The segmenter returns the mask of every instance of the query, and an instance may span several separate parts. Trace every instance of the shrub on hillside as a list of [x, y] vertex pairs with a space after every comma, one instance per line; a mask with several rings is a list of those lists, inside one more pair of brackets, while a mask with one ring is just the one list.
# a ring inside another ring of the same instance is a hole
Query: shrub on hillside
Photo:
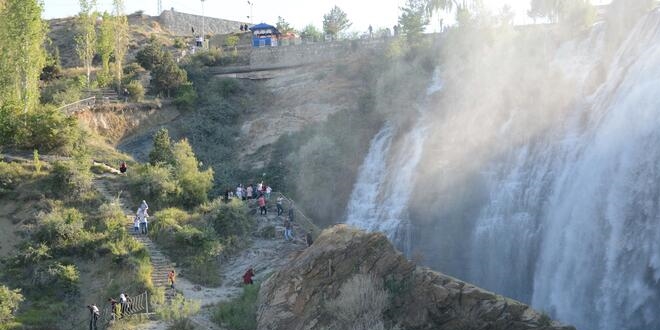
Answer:
[[188, 82], [182, 85], [179, 89], [176, 94], [176, 99], [175, 97], [174, 103], [179, 109], [188, 111], [193, 110], [195, 103], [197, 99], [197, 94], [192, 84]]
[[162, 207], [176, 200], [181, 190], [168, 167], [161, 165], [148, 165], [139, 166], [133, 171], [129, 172], [130, 185], [132, 190], [132, 195], [142, 199], [149, 200], [152, 205], [156, 208]]
[[238, 200], [234, 199], [229, 203], [215, 202], [215, 208], [206, 216], [209, 224], [214, 229], [218, 236], [226, 239], [233, 236], [238, 237], [244, 237], [249, 234], [254, 225], [254, 219], [248, 215], [248, 210], [245, 204]]
[[14, 189], [29, 173], [20, 164], [16, 163], [7, 163], [0, 160], [0, 194], [8, 192]]
[[170, 302], [161, 308], [159, 308], [157, 312], [157, 316], [161, 319], [171, 321], [175, 321], [187, 318], [194, 315], [198, 313], [201, 307], [199, 301], [194, 300], [190, 299], [186, 299], [183, 295], [177, 294]]
[[91, 191], [92, 185], [92, 175], [87, 160], [83, 160], [55, 161], [51, 175], [51, 189], [56, 196], [64, 198], [76, 199]]
[[77, 210], [73, 208], [62, 208], [57, 206], [49, 213], [40, 215], [38, 219], [37, 226], [34, 233], [34, 241], [47, 244], [53, 250], [66, 255], [77, 254], [84, 255], [88, 255], [94, 251], [88, 248], [92, 240], [92, 235], [84, 229], [84, 223], [83, 215]]
[[21, 290], [19, 289], [12, 290], [5, 286], [0, 284], [0, 329], [4, 329], [6, 325], [8, 330], [9, 326], [14, 319], [14, 315], [19, 306], [24, 299], [21, 293]]
[[165, 164], [174, 165], [174, 157], [172, 149], [172, 142], [170, 137], [166, 128], [162, 128], [153, 136], [153, 147], [149, 154], [149, 163], [152, 165]]
[[139, 102], [143, 100], [145, 93], [144, 87], [142, 85], [139, 81], [135, 80], [132, 81], [126, 85], [126, 89], [128, 90], [130, 96], [130, 100], [134, 102]]
[[213, 315], [213, 321], [219, 325], [227, 327], [236, 330], [253, 330], [257, 328], [256, 311], [257, 299], [260, 287], [258, 284], [244, 286], [241, 296], [229, 302], [220, 303]]
[[174, 168], [174, 174], [181, 189], [181, 193], [180, 197], [183, 205], [189, 207], [195, 206], [208, 200], [208, 193], [213, 185], [213, 170], [210, 168], [204, 171], [200, 171], [198, 162], [188, 141], [184, 139], [174, 144], [173, 149], [173, 153], [175, 161]]
[[162, 64], [165, 60], [166, 54], [162, 47], [155, 42], [149, 42], [146, 46], [139, 50], [136, 55], [136, 62], [146, 70], [151, 70], [158, 65]]

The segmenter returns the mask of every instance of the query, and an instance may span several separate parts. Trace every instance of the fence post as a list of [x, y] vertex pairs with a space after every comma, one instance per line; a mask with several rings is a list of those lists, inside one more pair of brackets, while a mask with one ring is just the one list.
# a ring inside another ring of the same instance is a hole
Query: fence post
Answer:
[[148, 310], [149, 303], [148, 296], [148, 292], [145, 292], [145, 300], [146, 312], [147, 316], [149, 313], [149, 308]]

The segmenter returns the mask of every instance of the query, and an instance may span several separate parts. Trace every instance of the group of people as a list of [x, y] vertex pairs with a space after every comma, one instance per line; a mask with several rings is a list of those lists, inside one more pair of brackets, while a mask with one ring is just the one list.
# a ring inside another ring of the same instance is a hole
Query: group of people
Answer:
[[[110, 305], [111, 319], [115, 320], [129, 314], [130, 309], [132, 301], [129, 295], [123, 292], [119, 296], [119, 300], [112, 298], [108, 298], [108, 302]], [[94, 319], [94, 315], [92, 315], [92, 319]], [[98, 311], [98, 308], [95, 309]], [[91, 305], [95, 307], [95, 305]]]
[[229, 200], [235, 198], [242, 200], [249, 200], [256, 199], [262, 196], [264, 196], [266, 200], [270, 199], [272, 188], [262, 182], [255, 185], [250, 184], [246, 187], [242, 184], [238, 184], [235, 190], [235, 193], [228, 189], [225, 194], [226, 199]]
[[148, 205], [145, 200], [143, 200], [135, 215], [134, 220], [134, 232], [138, 233], [139, 232], [145, 236], [148, 232], [148, 216], [149, 218], [148, 209]]

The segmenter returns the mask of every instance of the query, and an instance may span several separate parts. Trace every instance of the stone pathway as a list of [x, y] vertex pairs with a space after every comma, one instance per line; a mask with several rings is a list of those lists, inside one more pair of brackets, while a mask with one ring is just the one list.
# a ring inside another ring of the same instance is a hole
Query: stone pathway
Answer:
[[[259, 282], [264, 280], [294, 256], [305, 248], [304, 233], [298, 224], [294, 223], [295, 238], [293, 242], [284, 241], [279, 230], [275, 238], [263, 238], [256, 235], [264, 228], [268, 226], [281, 227], [284, 219], [271, 212], [268, 216], [259, 215], [255, 205], [250, 204], [251, 212], [256, 219], [258, 224], [252, 239], [252, 244], [247, 248], [222, 264], [218, 273], [222, 284], [218, 287], [207, 287], [194, 284], [185, 278], [185, 274], [166, 256], [148, 236], [135, 233], [133, 229], [133, 220], [135, 211], [125, 206], [121, 199], [121, 190], [111, 181], [116, 179], [116, 175], [110, 174], [98, 175], [94, 180], [94, 187], [108, 200], [112, 200], [120, 196], [119, 202], [126, 216], [126, 224], [128, 232], [145, 246], [149, 252], [153, 268], [152, 281], [155, 287], [166, 287], [166, 298], [171, 299], [177, 291], [183, 294], [185, 298], [199, 301], [201, 305], [201, 312], [190, 318], [197, 325], [198, 329], [221, 330], [221, 328], [211, 321], [214, 308], [218, 303], [228, 301], [238, 296], [242, 291], [242, 275], [249, 267], [253, 267], [256, 273], [255, 280]], [[140, 328], [154, 330], [166, 330], [167, 322], [157, 321], [149, 321]], [[167, 278], [167, 273], [173, 268], [177, 273], [176, 291], [169, 288]], [[274, 203], [270, 203], [270, 207], [274, 210]]]

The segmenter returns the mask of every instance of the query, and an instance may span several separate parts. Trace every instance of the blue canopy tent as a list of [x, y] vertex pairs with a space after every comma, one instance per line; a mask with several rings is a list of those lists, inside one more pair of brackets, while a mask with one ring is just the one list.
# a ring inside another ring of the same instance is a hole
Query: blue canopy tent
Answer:
[[253, 47], [258, 47], [277, 46], [277, 42], [278, 38], [281, 33], [274, 26], [264, 23], [260, 23], [249, 28], [252, 33], [252, 41]]

